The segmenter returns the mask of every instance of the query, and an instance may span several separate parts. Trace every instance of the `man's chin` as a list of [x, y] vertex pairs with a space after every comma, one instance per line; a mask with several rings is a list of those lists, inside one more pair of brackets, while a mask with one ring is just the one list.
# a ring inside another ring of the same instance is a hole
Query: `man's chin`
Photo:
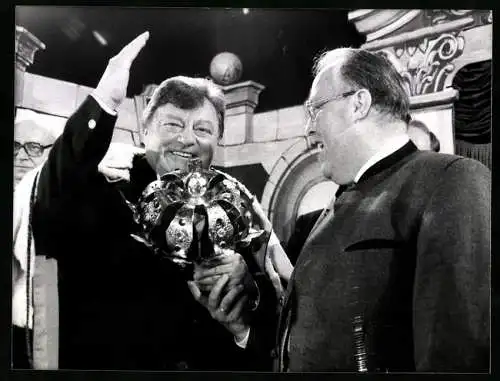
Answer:
[[28, 171], [32, 169], [33, 168], [25, 167], [16, 167], [14, 171], [14, 179], [17, 181], [21, 180]]

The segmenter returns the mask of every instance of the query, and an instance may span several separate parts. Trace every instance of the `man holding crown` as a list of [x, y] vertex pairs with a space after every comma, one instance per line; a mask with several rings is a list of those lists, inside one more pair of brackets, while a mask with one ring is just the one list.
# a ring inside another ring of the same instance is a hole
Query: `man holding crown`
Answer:
[[[176, 370], [268, 370], [267, 354], [249, 355], [237, 345], [238, 333], [224, 328], [237, 327], [240, 319], [251, 319], [253, 325], [271, 321], [270, 316], [275, 314], [276, 296], [281, 290], [278, 272], [286, 279], [292, 268], [286, 256], [281, 256], [278, 269], [270, 259], [258, 255], [266, 249], [269, 233], [259, 235], [247, 214], [257, 203], [238, 181], [221, 174], [222, 194], [231, 195], [228, 202], [219, 201], [211, 213], [208, 199], [194, 202], [192, 191], [175, 189], [175, 184], [188, 185], [184, 182], [194, 167], [203, 182], [215, 173], [209, 168], [218, 139], [223, 135], [225, 107], [222, 91], [207, 79], [180, 77], [168, 78], [157, 88], [143, 115], [144, 148], [110, 144], [119, 106], [125, 98], [131, 64], [147, 42], [150, 33], [144, 32], [111, 59], [96, 88], [68, 120], [63, 133], [56, 141], [47, 160], [36, 172], [30, 208], [36, 253], [57, 259], [59, 271], [59, 369]], [[213, 248], [215, 232], [236, 228], [240, 225], [239, 236], [246, 246], [227, 245], [219, 240], [217, 250]], [[153, 233], [159, 226], [166, 241], [165, 245], [159, 244]], [[233, 207], [234, 194], [246, 202], [245, 208]], [[162, 211], [159, 219], [148, 220], [148, 211]], [[213, 297], [225, 286], [227, 295], [220, 300]], [[202, 298], [211, 304], [210, 312], [197, 302]], [[187, 231], [191, 234], [187, 241], [175, 240]], [[185, 219], [179, 217], [183, 207], [190, 211]], [[178, 209], [169, 208], [169, 200], [178, 202]], [[261, 242], [260, 251], [253, 250], [257, 241]], [[178, 228], [187, 222], [191, 230]], [[214, 221], [210, 213], [221, 214]], [[175, 222], [178, 229], [168, 232]], [[148, 193], [153, 187], [158, 184], [158, 190]], [[149, 201], [157, 208], [149, 210]], [[216, 185], [214, 179], [207, 189]], [[252, 241], [252, 234], [259, 238]]]

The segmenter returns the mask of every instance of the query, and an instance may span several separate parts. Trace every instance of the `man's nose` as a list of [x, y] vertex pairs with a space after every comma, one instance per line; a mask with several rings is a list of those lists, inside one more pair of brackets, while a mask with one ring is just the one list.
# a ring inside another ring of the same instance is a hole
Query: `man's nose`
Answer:
[[24, 147], [21, 147], [17, 153], [18, 154], [15, 154], [14, 158], [19, 161], [31, 161], [31, 158], [27, 153]]
[[314, 123], [311, 117], [309, 116], [308, 115], [306, 122], [305, 129], [305, 133], [306, 137], [314, 133], [315, 132]]
[[309, 117], [307, 123], [306, 121], [305, 134], [306, 139], [309, 147], [313, 147], [317, 145], [320, 141], [320, 140], [316, 132], [316, 128], [314, 127], [314, 123]]
[[183, 130], [180, 135], [180, 139], [183, 144], [188, 145], [194, 144], [196, 139], [194, 133], [193, 129], [192, 127], [188, 127]]

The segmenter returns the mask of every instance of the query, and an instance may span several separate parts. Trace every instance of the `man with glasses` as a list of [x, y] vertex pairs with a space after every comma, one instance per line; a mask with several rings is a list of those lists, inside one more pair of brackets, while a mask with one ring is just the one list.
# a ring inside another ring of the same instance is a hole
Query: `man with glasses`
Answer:
[[[24, 259], [26, 255], [26, 249], [24, 245], [28, 232], [23, 223], [22, 212], [28, 209], [31, 190], [30, 179], [28, 173], [41, 165], [45, 160], [56, 138], [53, 131], [31, 119], [23, 119], [14, 124], [14, 182], [16, 189], [14, 196], [14, 237], [13, 241], [14, 251], [12, 260], [12, 365], [17, 368], [30, 368], [25, 336], [32, 337], [33, 333], [32, 319], [26, 317], [26, 312], [30, 313], [30, 309], [27, 309], [26, 296], [26, 263]], [[26, 176], [25, 181], [20, 181]]]
[[14, 177], [16, 185], [28, 171], [42, 164], [46, 158], [50, 148], [54, 142], [56, 138], [55, 134], [47, 128], [30, 119], [25, 119], [15, 124], [14, 131]]
[[[290, 279], [277, 328], [276, 365], [278, 371], [415, 372], [487, 372], [489, 368], [490, 202], [491, 175], [488, 169], [477, 161], [462, 157], [418, 150], [407, 135], [409, 100], [400, 76], [387, 58], [361, 49], [341, 48], [324, 53], [315, 64], [315, 76], [306, 105], [309, 115], [306, 133], [322, 147], [319, 157], [324, 175], [342, 187], [333, 203], [325, 208], [304, 244]], [[241, 345], [251, 351], [273, 347], [273, 338], [260, 333], [258, 327], [247, 326], [240, 328]]]

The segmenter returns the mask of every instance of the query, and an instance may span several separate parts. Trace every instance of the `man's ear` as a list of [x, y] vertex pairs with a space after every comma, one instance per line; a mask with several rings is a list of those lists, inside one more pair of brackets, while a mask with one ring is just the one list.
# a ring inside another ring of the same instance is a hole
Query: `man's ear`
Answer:
[[355, 121], [363, 119], [367, 116], [372, 104], [372, 98], [370, 92], [366, 89], [360, 89], [352, 96], [353, 116]]

